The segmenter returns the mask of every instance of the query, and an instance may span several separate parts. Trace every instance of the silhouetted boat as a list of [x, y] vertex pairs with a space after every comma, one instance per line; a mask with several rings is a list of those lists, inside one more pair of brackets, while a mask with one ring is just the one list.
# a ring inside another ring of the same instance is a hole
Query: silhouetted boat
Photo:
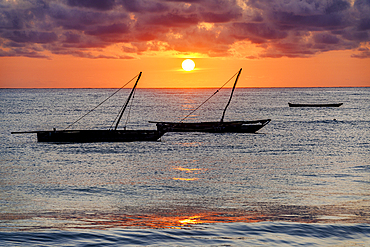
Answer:
[[[269, 123], [271, 119], [258, 120], [248, 121], [238, 121], [224, 122], [225, 113], [231, 101], [235, 87], [241, 73], [242, 68], [238, 73], [234, 84], [232, 90], [229, 100], [223, 112], [221, 120], [217, 122], [190, 122], [186, 123], [181, 121], [179, 122], [165, 122], [149, 121], [152, 123], [156, 123], [157, 130], [161, 131], [170, 132], [203, 132], [224, 133], [228, 132], [239, 133], [254, 133]], [[216, 93], [219, 91], [217, 89]]]
[[288, 103], [289, 107], [339, 107], [344, 103], [337, 103], [321, 104], [298, 104]]
[[135, 84], [131, 91], [129, 96], [121, 110], [117, 121], [114, 129], [102, 130], [62, 130], [42, 131], [35, 131], [13, 132], [11, 133], [13, 134], [36, 133], [38, 142], [45, 142], [68, 143], [76, 143], [99, 142], [122, 142], [145, 141], [156, 141], [163, 136], [165, 132], [162, 130], [117, 130], [118, 125], [129, 102], [133, 94], [137, 84], [140, 78], [142, 73], [140, 72], [137, 79]]
[[162, 131], [169, 132], [201, 132], [224, 133], [228, 132], [231, 133], [254, 133], [266, 125], [272, 120], [266, 119], [264, 120], [242, 121], [220, 122], [196, 122], [192, 123], [172, 122], [158, 122], [150, 121], [157, 124], [157, 129]]

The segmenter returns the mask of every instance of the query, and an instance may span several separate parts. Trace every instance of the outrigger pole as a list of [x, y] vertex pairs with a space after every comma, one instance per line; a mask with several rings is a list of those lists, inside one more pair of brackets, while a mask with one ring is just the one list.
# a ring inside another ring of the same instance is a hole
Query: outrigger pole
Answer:
[[242, 70], [242, 68], [241, 68], [237, 76], [234, 84], [232, 90], [229, 100], [223, 112], [223, 114], [220, 122], [222, 123], [223, 122], [225, 113], [231, 101], [233, 94], [234, 91], [238, 80]]
[[134, 85], [133, 89], [132, 89], [130, 94], [127, 100], [126, 101], [126, 102], [122, 109], [119, 117], [115, 126], [115, 129], [113, 130], [116, 130], [122, 117], [125, 110], [134, 92], [138, 82], [141, 76], [142, 72], [140, 72], [137, 79], [135, 84]]

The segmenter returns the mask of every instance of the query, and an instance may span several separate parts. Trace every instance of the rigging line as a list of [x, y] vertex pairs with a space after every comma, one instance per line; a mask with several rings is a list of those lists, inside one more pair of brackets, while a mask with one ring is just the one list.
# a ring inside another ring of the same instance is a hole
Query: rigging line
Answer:
[[133, 100], [135, 96], [136, 89], [135, 89], [133, 94], [132, 99], [130, 103], [130, 105], [128, 110], [127, 117], [125, 122], [124, 129], [126, 129], [128, 121], [129, 121], [131, 109], [133, 104]]
[[122, 117], [125, 110], [132, 96], [135, 91], [137, 84], [141, 76], [142, 72], [141, 71], [137, 77], [136, 83], [134, 85], [125, 103], [122, 107], [118, 115], [112, 124], [110, 128], [110, 130], [113, 129], [113, 126], [116, 121], [116, 123], [114, 129], [115, 130], [116, 130]]
[[182, 122], [197, 110], [209, 100], [215, 95], [232, 79], [240, 72], [238, 72], [236, 73], [226, 82], [217, 90], [212, 94], [214, 95], [212, 95], [200, 105], [185, 117], [184, 118], [180, 120], [180, 124]]
[[227, 104], [224, 109], [221, 120], [219, 121], [222, 123], [224, 119], [225, 114], [227, 109], [230, 104], [235, 88], [240, 75], [242, 70], [242, 67], [239, 71], [239, 72], [237, 76], [231, 92], [229, 100]]
[[122, 109], [119, 117], [116, 123], [114, 130], [117, 130], [119, 123], [128, 104], [133, 94], [142, 74], [142, 72], [140, 72], [134, 85], [127, 99], [125, 104]]
[[137, 75], [134, 77], [124, 85], [116, 91], [106, 99], [95, 107], [89, 111], [81, 117], [71, 124], [64, 129], [65, 130], [66, 130], [78, 122], [83, 118], [89, 114], [100, 106], [104, 103], [109, 99], [112, 97], [119, 91], [127, 85], [139, 75]]
[[[127, 99], [126, 99], [125, 103], [121, 108], [121, 109], [115, 118], [109, 129], [112, 130], [113, 130], [113, 126], [121, 114], [124, 110], [125, 109], [125, 105], [127, 105], [129, 100], [131, 99], [129, 98]], [[135, 93], [135, 90], [134, 91]]]
[[109, 129], [109, 130], [113, 130], [113, 126], [119, 117], [122, 111], [123, 111], [124, 105], [123, 105], [118, 113], [112, 123]]

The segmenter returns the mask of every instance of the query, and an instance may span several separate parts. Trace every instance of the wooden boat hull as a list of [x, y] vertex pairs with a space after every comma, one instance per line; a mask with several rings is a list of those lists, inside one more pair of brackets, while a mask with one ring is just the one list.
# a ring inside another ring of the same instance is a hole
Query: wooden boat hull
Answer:
[[326, 104], [298, 104], [288, 103], [289, 107], [339, 107], [344, 103], [340, 103]]
[[61, 131], [37, 131], [37, 138], [38, 142], [49, 142], [72, 143], [77, 143], [100, 142], [123, 142], [146, 141], [157, 141], [162, 137], [165, 132], [161, 131], [153, 130], [63, 130]]
[[200, 132], [223, 133], [254, 133], [263, 127], [271, 121], [271, 119], [264, 119], [266, 120], [246, 121], [220, 122], [198, 122], [192, 123], [170, 122], [155, 122], [151, 121], [152, 123], [156, 123], [157, 129], [158, 131], [171, 132]]

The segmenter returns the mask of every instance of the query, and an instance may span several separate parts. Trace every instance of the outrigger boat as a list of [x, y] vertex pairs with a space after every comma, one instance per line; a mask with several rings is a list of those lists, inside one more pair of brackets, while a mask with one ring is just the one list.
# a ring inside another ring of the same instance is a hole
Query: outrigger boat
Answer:
[[320, 104], [298, 104], [288, 103], [289, 107], [339, 107], [344, 104], [342, 103], [336, 103]]
[[[166, 122], [148, 121], [152, 123], [156, 123], [157, 129], [158, 131], [173, 132], [201, 132], [224, 133], [228, 132], [237, 133], [254, 133], [269, 123], [271, 119], [258, 120], [246, 121], [237, 121], [225, 122], [224, 119], [225, 113], [230, 103], [238, 80], [242, 70], [241, 68], [238, 73], [234, 84], [232, 90], [229, 100], [223, 112], [222, 117], [220, 121], [212, 122], [183, 122], [186, 118], [192, 114], [197, 108], [191, 113], [186, 117], [179, 122]], [[217, 93], [223, 86], [214, 93], [211, 97]]]
[[[119, 116], [114, 128], [106, 130], [66, 130], [71, 126], [82, 118], [82, 117], [72, 124], [63, 130], [41, 131], [34, 131], [14, 132], [10, 132], [13, 134], [36, 133], [38, 142], [72, 143], [102, 142], [122, 142], [145, 141], [156, 141], [162, 137], [166, 133], [162, 130], [126, 130], [126, 126], [123, 130], [117, 130], [119, 123], [128, 104], [130, 100], [133, 95], [138, 82], [141, 76], [142, 72], [140, 72], [127, 100], [126, 101], [119, 114]], [[120, 89], [114, 93], [115, 95]], [[85, 115], [83, 117], [92, 111], [92, 110]]]

